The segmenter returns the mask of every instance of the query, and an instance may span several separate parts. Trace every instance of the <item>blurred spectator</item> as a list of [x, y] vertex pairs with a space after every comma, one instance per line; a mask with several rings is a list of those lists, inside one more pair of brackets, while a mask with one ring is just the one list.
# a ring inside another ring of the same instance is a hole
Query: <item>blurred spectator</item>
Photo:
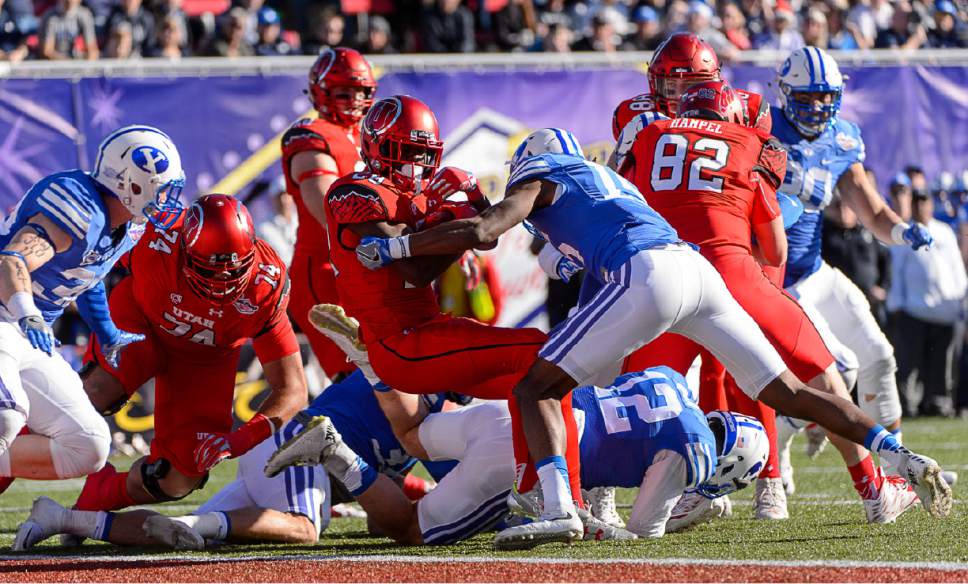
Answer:
[[934, 8], [934, 17], [935, 27], [927, 34], [927, 46], [935, 48], [963, 48], [968, 47], [968, 29], [964, 22], [960, 22], [958, 10], [951, 0], [938, 0]]
[[214, 56], [233, 57], [246, 57], [254, 55], [254, 48], [245, 40], [245, 31], [247, 16], [245, 9], [236, 7], [230, 10], [228, 18], [222, 20], [220, 34], [211, 51]]
[[29, 31], [27, 27], [32, 19], [32, 15], [21, 11], [14, 5], [0, 0], [0, 61], [8, 61], [17, 62], [26, 58], [29, 52], [27, 41]]
[[439, 53], [469, 53], [475, 51], [475, 37], [473, 15], [467, 7], [462, 5], [461, 0], [437, 0], [426, 9], [422, 20], [421, 41], [423, 48], [426, 52]]
[[592, 20], [592, 30], [591, 35], [580, 40], [573, 46], [574, 50], [579, 51], [616, 52], [618, 45], [618, 38], [613, 25], [608, 19], [601, 15], [596, 15]]
[[622, 50], [633, 50], [650, 51], [656, 49], [664, 38], [660, 26], [658, 13], [651, 6], [641, 5], [634, 11], [631, 19], [635, 31], [623, 42]]
[[926, 175], [921, 167], [914, 165], [905, 166], [904, 172], [910, 180], [910, 185], [913, 196], [920, 196], [927, 197], [929, 193], [928, 187], [929, 187]]
[[281, 21], [277, 12], [273, 9], [269, 7], [264, 7], [260, 9], [258, 16], [258, 42], [254, 49], [257, 56], [282, 56], [292, 54], [294, 51], [293, 47], [281, 39]]
[[363, 52], [369, 54], [393, 54], [397, 52], [392, 43], [392, 37], [390, 24], [384, 17], [378, 15], [370, 17], [367, 34], [367, 40], [363, 48]]
[[534, 6], [532, 0], [509, 0], [507, 4], [500, 10], [492, 15], [492, 24], [494, 31], [496, 48], [502, 51], [520, 51], [533, 45], [535, 41], [535, 30], [536, 26]]
[[[180, 46], [183, 50], [188, 44], [190, 39], [189, 35], [188, 18], [182, 8], [182, 0], [161, 0], [154, 3], [154, 13], [156, 25], [156, 30], [160, 30], [160, 24], [170, 19], [179, 29]], [[159, 31], [153, 44], [156, 49], [161, 37]], [[156, 50], [152, 51], [153, 55]]]
[[179, 19], [175, 16], [169, 16], [162, 20], [157, 33], [157, 37], [153, 46], [148, 52], [148, 56], [171, 59], [178, 59], [185, 55], [185, 41]]
[[304, 54], [317, 55], [325, 48], [341, 46], [344, 40], [345, 20], [341, 14], [331, 8], [326, 8], [311, 14], [309, 31], [303, 39], [302, 48]]
[[932, 184], [931, 193], [934, 199], [935, 218], [951, 227], [955, 232], [959, 234], [961, 203], [960, 198], [956, 193], [955, 176], [951, 173], [946, 171], [941, 173]]
[[81, 5], [81, 0], [57, 0], [57, 3], [44, 14], [40, 26], [39, 53], [40, 58], [53, 60], [74, 59], [84, 59], [93, 60], [98, 58], [99, 52], [92, 13], [89, 9]]
[[127, 59], [133, 56], [139, 56], [135, 51], [132, 26], [128, 22], [121, 21], [116, 23], [110, 28], [104, 49], [101, 57], [113, 59]]
[[853, 31], [861, 49], [873, 47], [878, 31], [876, 20], [869, 0], [850, 0], [850, 9], [847, 16], [848, 28]]
[[804, 43], [809, 46], [817, 47], [823, 49], [827, 49], [829, 45], [829, 32], [827, 18], [823, 11], [813, 8], [808, 11], [804, 27], [803, 35]]
[[274, 212], [268, 219], [260, 223], [256, 228], [257, 235], [266, 241], [275, 250], [286, 265], [290, 265], [295, 245], [298, 222], [295, 203], [293, 197], [286, 192], [284, 179], [281, 175], [272, 184], [274, 195], [272, 200]]
[[567, 10], [565, 0], [548, 0], [546, 4], [538, 13], [537, 17], [536, 32], [539, 37], [545, 37], [550, 32], [550, 28], [555, 25], [563, 27], [568, 30], [572, 30], [573, 19]]
[[684, 30], [687, 23], [689, 10], [690, 6], [685, 0], [672, 0], [669, 4], [666, 13], [665, 32]]
[[748, 50], [752, 48], [752, 44], [746, 28], [746, 18], [738, 5], [732, 1], [722, 5], [721, 12], [721, 18], [724, 35], [738, 50]]
[[934, 208], [932, 197], [923, 193], [915, 193], [912, 219], [926, 225], [934, 239], [932, 249], [916, 251], [907, 246], [891, 247], [893, 282], [887, 301], [888, 308], [894, 315], [895, 337], [894, 341], [898, 367], [897, 375], [902, 401], [907, 403], [909, 413], [915, 409], [915, 387], [918, 380], [922, 381], [924, 392], [916, 411], [923, 415], [951, 414], [950, 394], [953, 382], [954, 334], [956, 324], [963, 320], [965, 295], [968, 288], [968, 280], [956, 237], [950, 227], [933, 218]]
[[890, 195], [892, 208], [899, 216], [903, 221], [910, 221], [912, 214], [912, 198], [911, 181], [909, 177], [905, 172], [896, 174], [890, 185]]
[[828, 47], [833, 50], [842, 50], [847, 51], [862, 48], [868, 48], [867, 39], [861, 34], [859, 29], [855, 23], [849, 21], [846, 10], [838, 8], [833, 8], [827, 15], [829, 34]]
[[768, 30], [755, 40], [756, 48], [761, 49], [770, 49], [787, 53], [804, 46], [804, 40], [796, 26], [796, 17], [786, 0], [780, 0], [774, 10], [772, 21], [768, 23]]
[[233, 5], [244, 10], [246, 15], [245, 22], [245, 40], [251, 45], [256, 45], [259, 41], [259, 34], [258, 30], [259, 18], [259, 14], [264, 4], [264, 0], [234, 0]]
[[565, 53], [571, 52], [571, 47], [573, 40], [573, 35], [571, 30], [562, 24], [552, 24], [542, 41], [542, 50], [546, 52]]
[[[142, 6], [142, 0], [121, 0], [119, 4], [111, 11], [107, 19], [105, 48], [107, 52], [107, 46], [113, 39], [117, 48], [119, 42], [124, 53], [124, 43], [130, 44], [130, 50], [125, 51], [131, 55], [139, 56], [146, 52], [149, 44], [154, 38], [154, 17]], [[122, 30], [115, 32], [115, 28], [122, 28]], [[129, 36], [131, 40], [122, 40]]]
[[714, 13], [711, 7], [701, 0], [693, 0], [689, 5], [689, 11], [687, 17], [686, 31], [700, 37], [708, 43], [719, 56], [723, 60], [728, 62], [734, 60], [738, 55], [739, 51], [726, 37], [723, 33], [713, 26]]
[[912, 19], [913, 10], [910, 4], [905, 0], [900, 0], [895, 8], [891, 21], [891, 27], [880, 31], [876, 39], [875, 48], [896, 48], [910, 50], [920, 48], [927, 40], [927, 35], [923, 26]]

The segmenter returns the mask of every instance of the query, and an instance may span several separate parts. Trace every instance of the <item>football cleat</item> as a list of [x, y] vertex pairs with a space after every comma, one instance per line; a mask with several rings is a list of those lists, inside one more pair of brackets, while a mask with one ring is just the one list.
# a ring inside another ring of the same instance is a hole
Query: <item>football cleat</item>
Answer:
[[42, 541], [62, 531], [66, 522], [68, 510], [50, 498], [41, 496], [34, 501], [30, 515], [18, 528], [12, 550], [21, 552], [29, 550]]
[[789, 518], [787, 507], [786, 493], [784, 489], [780, 478], [769, 478], [765, 479], [757, 479], [754, 497], [754, 515], [756, 519], [777, 520], [784, 520]]
[[301, 431], [284, 443], [269, 458], [264, 470], [266, 477], [273, 478], [289, 466], [313, 466], [323, 464], [327, 457], [333, 453], [342, 442], [342, 438], [328, 417], [324, 416], [317, 416], [312, 418], [306, 423]]
[[554, 542], [571, 543], [582, 538], [585, 530], [582, 520], [573, 512], [560, 517], [541, 518], [533, 522], [501, 530], [495, 537], [494, 546], [496, 550], [515, 550], [530, 549], [536, 546]]
[[163, 515], [152, 515], [145, 520], [142, 527], [145, 534], [160, 543], [177, 550], [203, 550], [205, 546], [205, 540], [195, 529], [184, 523]]
[[625, 541], [638, 539], [637, 535], [621, 527], [611, 524], [595, 516], [585, 509], [578, 509], [577, 512], [584, 526], [584, 534], [583, 539], [586, 541], [603, 541], [608, 540]]
[[895, 522], [896, 518], [917, 503], [918, 498], [914, 491], [909, 487], [908, 483], [898, 476], [886, 476], [883, 481], [876, 499], [864, 499], [864, 507], [868, 523], [886, 524]]
[[357, 366], [371, 383], [376, 383], [378, 379], [369, 362], [367, 350], [359, 338], [359, 324], [357, 320], [347, 315], [342, 307], [334, 304], [319, 304], [310, 309], [309, 320], [314, 327], [333, 342], [342, 350], [349, 360]]
[[825, 430], [816, 424], [809, 424], [804, 431], [807, 438], [807, 444], [806, 453], [810, 459], [815, 459], [824, 449], [828, 441]]
[[947, 483], [949, 487], [953, 487], [957, 482], [959, 476], [957, 472], [953, 471], [948, 471], [942, 470], [941, 476], [945, 483]]
[[367, 518], [367, 512], [355, 505], [344, 503], [338, 503], [340, 504], [333, 505], [331, 509], [331, 516], [334, 518], [360, 518], [364, 519]]
[[510, 513], [517, 516], [535, 518], [539, 517], [543, 509], [543, 498], [540, 489], [536, 488], [525, 493], [521, 493], [515, 488], [511, 490], [507, 502]]
[[776, 419], [777, 441], [778, 453], [781, 477], [786, 494], [791, 495], [795, 493], [796, 488], [794, 480], [794, 470], [792, 466], [791, 453], [792, 443], [794, 438], [802, 429], [794, 420], [786, 416], [778, 415]]
[[946, 517], [950, 514], [953, 503], [951, 489], [942, 476], [942, 471], [937, 462], [928, 457], [911, 453], [907, 453], [899, 461], [898, 470], [900, 474], [911, 486], [920, 499], [923, 506], [932, 516], [940, 518]]
[[715, 519], [732, 515], [732, 505], [728, 496], [724, 496], [710, 499], [694, 491], [690, 491], [683, 494], [673, 509], [672, 513], [666, 524], [666, 533], [678, 532]]
[[59, 542], [62, 547], [77, 547], [81, 546], [84, 542], [86, 538], [73, 534], [62, 533], [58, 535]]
[[597, 487], [584, 492], [592, 514], [596, 518], [610, 525], [622, 528], [625, 528], [625, 522], [617, 511], [615, 498], [617, 490], [613, 487]]

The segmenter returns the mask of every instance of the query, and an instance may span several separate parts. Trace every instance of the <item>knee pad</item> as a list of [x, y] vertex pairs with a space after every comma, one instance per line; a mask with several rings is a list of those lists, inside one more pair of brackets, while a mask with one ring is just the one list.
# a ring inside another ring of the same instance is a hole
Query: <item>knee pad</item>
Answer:
[[12, 409], [0, 409], [0, 455], [6, 452], [14, 440], [26, 424], [26, 417], [22, 412]]
[[869, 363], [859, 372], [858, 381], [858, 403], [862, 411], [884, 427], [888, 426], [901, 418], [903, 412], [895, 379], [896, 363], [893, 355], [874, 363]]
[[154, 497], [157, 502], [167, 502], [180, 500], [184, 498], [193, 491], [203, 489], [209, 477], [207, 473], [196, 487], [181, 495], [177, 496], [170, 495], [164, 491], [160, 484], [160, 480], [167, 476], [171, 469], [171, 464], [167, 459], [161, 458], [152, 463], [144, 462], [141, 467], [140, 472], [143, 485], [146, 491]]
[[98, 418], [99, 424], [94, 424], [89, 428], [83, 428], [73, 432], [63, 432], [51, 438], [50, 447], [51, 456], [57, 476], [62, 479], [82, 477], [96, 472], [104, 466], [109, 455], [111, 442], [109, 428], [103, 418]]

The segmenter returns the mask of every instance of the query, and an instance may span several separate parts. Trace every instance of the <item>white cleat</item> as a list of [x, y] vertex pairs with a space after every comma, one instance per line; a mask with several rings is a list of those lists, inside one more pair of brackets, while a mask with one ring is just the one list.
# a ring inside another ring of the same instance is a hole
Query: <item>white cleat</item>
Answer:
[[334, 518], [359, 518], [363, 519], [367, 518], [367, 512], [353, 504], [340, 503], [339, 504], [333, 505], [331, 509], [331, 516]]
[[815, 459], [824, 449], [828, 441], [825, 431], [818, 424], [810, 424], [805, 429], [805, 434], [807, 438], [807, 444], [806, 453], [810, 459]]
[[918, 496], [909, 488], [908, 483], [898, 476], [886, 476], [883, 481], [877, 499], [864, 499], [864, 507], [868, 523], [883, 524], [894, 523], [897, 517], [918, 503]]
[[953, 487], [957, 482], [959, 476], [957, 472], [953, 471], [948, 471], [942, 470], [941, 476], [945, 483], [947, 483], [949, 487]]
[[266, 476], [271, 478], [277, 475], [289, 466], [313, 466], [323, 464], [327, 457], [333, 453], [342, 442], [342, 438], [328, 417], [324, 416], [317, 416], [310, 419], [305, 425], [302, 430], [279, 447], [268, 460], [264, 470]]
[[78, 547], [82, 545], [86, 538], [72, 534], [63, 533], [58, 536], [60, 545], [64, 547]]
[[19, 526], [12, 549], [20, 552], [29, 550], [39, 543], [62, 531], [66, 522], [66, 517], [68, 510], [50, 498], [42, 496], [35, 500], [28, 518]]
[[696, 525], [708, 522], [715, 519], [732, 515], [732, 505], [728, 496], [723, 496], [712, 500], [696, 492], [687, 492], [679, 500], [673, 509], [672, 513], [666, 524], [665, 533], [672, 533], [682, 531]]
[[791, 455], [791, 451], [793, 439], [803, 428], [796, 425], [794, 420], [786, 416], [777, 416], [776, 419], [778, 453], [781, 477], [786, 495], [793, 495], [796, 489], [794, 478], [794, 470], [792, 466]]
[[334, 304], [317, 304], [309, 311], [309, 320], [314, 327], [338, 346], [346, 355], [348, 359], [360, 369], [371, 383], [375, 383], [378, 379], [370, 364], [365, 346], [359, 339], [359, 324], [357, 320], [347, 315], [342, 307]]
[[145, 520], [142, 526], [144, 533], [149, 537], [175, 550], [203, 550], [205, 546], [205, 540], [196, 530], [184, 523], [163, 515], [152, 515]]
[[625, 528], [625, 522], [617, 511], [616, 504], [616, 489], [613, 487], [597, 487], [587, 491], [584, 491], [586, 495], [586, 500], [589, 504], [591, 514], [596, 518], [610, 525], [622, 528]]
[[943, 472], [937, 462], [930, 458], [925, 456], [909, 453], [901, 458], [898, 470], [900, 474], [911, 486], [920, 499], [923, 506], [932, 516], [939, 518], [946, 517], [950, 514], [953, 502], [951, 488], [942, 476]]
[[757, 479], [754, 497], [754, 515], [756, 519], [773, 520], [784, 520], [789, 518], [786, 495], [781, 478], [768, 478], [766, 479]]
[[529, 549], [539, 545], [556, 542], [571, 543], [582, 538], [584, 534], [584, 526], [577, 514], [571, 513], [561, 517], [542, 518], [530, 523], [504, 529], [495, 536], [494, 547], [498, 550], [514, 550]]
[[533, 518], [537, 518], [541, 515], [543, 508], [543, 498], [539, 487], [525, 493], [521, 493], [515, 488], [510, 491], [507, 502], [508, 507], [511, 514], [523, 517]]
[[638, 539], [637, 535], [621, 527], [606, 522], [584, 509], [578, 509], [577, 513], [584, 526], [584, 534], [583, 539], [586, 541], [603, 541], [607, 540], [622, 541], [628, 541]]

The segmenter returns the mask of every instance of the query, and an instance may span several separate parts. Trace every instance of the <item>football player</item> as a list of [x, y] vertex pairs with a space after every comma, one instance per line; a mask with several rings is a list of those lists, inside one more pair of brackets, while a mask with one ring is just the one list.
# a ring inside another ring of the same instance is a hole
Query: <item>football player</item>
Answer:
[[290, 271], [292, 283], [290, 313], [308, 340], [325, 374], [333, 380], [345, 375], [354, 369], [340, 350], [309, 323], [308, 314], [314, 304], [337, 301], [334, 271], [329, 259], [324, 198], [331, 185], [339, 178], [361, 170], [359, 122], [371, 106], [377, 85], [369, 64], [363, 56], [353, 49], [339, 47], [324, 49], [309, 72], [308, 96], [319, 117], [300, 119], [282, 137], [282, 163], [287, 192], [296, 200], [299, 223]]
[[[821, 49], [806, 47], [792, 52], [776, 71], [780, 106], [773, 108], [773, 134], [789, 151], [787, 173], [779, 190], [802, 200], [805, 210], [799, 221], [787, 230], [789, 256], [784, 286], [802, 305], [812, 308], [817, 315], [814, 321], [823, 336], [833, 342], [843, 343], [855, 354], [859, 363], [857, 378], [858, 403], [867, 414], [893, 433], [900, 443], [901, 408], [895, 377], [896, 365], [893, 348], [873, 317], [864, 294], [842, 272], [829, 266], [821, 257], [822, 213], [836, 192], [857, 215], [859, 220], [881, 241], [890, 245], [909, 245], [916, 249], [930, 247], [933, 238], [923, 225], [905, 222], [884, 202], [864, 170], [865, 146], [858, 127], [838, 116], [844, 89], [844, 79], [835, 60]], [[881, 488], [883, 478], [879, 477], [857, 487], [875, 491]], [[785, 449], [791, 440], [784, 440]]]
[[[525, 540], [537, 543], [572, 539], [581, 525], [568, 497], [560, 409], [548, 404], [567, 396], [577, 386], [605, 373], [624, 357], [668, 330], [703, 343], [723, 363], [749, 397], [786, 412], [797, 412], [858, 444], [864, 444], [901, 465], [929, 511], [939, 517], [950, 513], [951, 491], [939, 476], [941, 470], [935, 461], [908, 452], [891, 435], [843, 397], [804, 386], [788, 368], [751, 317], [733, 299], [718, 273], [703, 256], [681, 241], [675, 230], [647, 204], [635, 187], [613, 171], [584, 158], [575, 136], [562, 129], [544, 129], [527, 136], [511, 159], [511, 175], [503, 200], [473, 217], [452, 220], [420, 232], [387, 238], [376, 235], [361, 238], [356, 255], [364, 265], [377, 270], [398, 260], [453, 254], [492, 244], [509, 229], [524, 220], [554, 246], [563, 259], [582, 266], [604, 286], [593, 299], [553, 331], [528, 373], [514, 389], [532, 457], [536, 460], [551, 460], [559, 473], [539, 475], [545, 506], [541, 521], [504, 530], [495, 541], [499, 546], [514, 546]], [[698, 171], [688, 174], [712, 182], [713, 177]]]
[[[415, 428], [417, 421], [407, 416], [398, 391], [414, 394], [436, 393], [458, 387], [463, 395], [487, 399], [508, 399], [516, 382], [526, 373], [547, 336], [534, 328], [515, 329], [492, 327], [474, 320], [441, 314], [431, 283], [463, 253], [414, 258], [395, 263], [389, 269], [373, 272], [359, 263], [356, 249], [363, 237], [390, 239], [456, 216], [474, 215], [490, 206], [473, 176], [457, 168], [438, 169], [442, 151], [435, 115], [424, 103], [408, 95], [388, 97], [374, 104], [362, 123], [362, 152], [368, 171], [344, 176], [333, 185], [326, 197], [326, 210], [331, 239], [331, 258], [338, 275], [336, 280], [342, 307], [360, 322], [360, 335], [376, 377], [371, 381], [381, 389], [380, 402], [410, 454], [419, 455], [419, 447], [398, 428], [396, 420], [404, 420], [403, 425]], [[573, 466], [568, 497], [580, 495], [577, 432], [568, 400], [551, 405], [561, 411]], [[528, 453], [520, 427], [515, 428], [516, 452], [524, 464]], [[347, 332], [345, 316], [333, 315], [334, 328]], [[459, 190], [469, 199], [463, 203], [444, 200]], [[515, 421], [517, 408], [512, 399], [510, 410]], [[551, 464], [543, 473], [558, 473]], [[355, 331], [351, 332], [352, 343], [358, 343]]]
[[167, 134], [148, 126], [129, 126], [113, 132], [101, 143], [93, 172], [74, 170], [52, 174], [33, 185], [0, 227], [0, 493], [17, 477], [48, 481], [84, 476], [104, 467], [110, 447], [110, 434], [106, 423], [83, 395], [80, 378], [57, 352], [51, 326], [67, 306], [76, 301], [83, 319], [97, 332], [101, 352], [116, 365], [121, 348], [143, 337], [120, 330], [110, 319], [102, 280], [120, 257], [134, 246], [144, 231], [145, 221], [162, 222], [177, 214], [184, 176], [178, 151]]
[[[126, 357], [117, 367], [106, 360], [95, 336], [83, 387], [97, 411], [114, 412], [146, 381], [155, 378], [155, 431], [149, 456], [136, 460], [128, 472], [119, 472], [110, 464], [88, 478], [69, 517], [52, 505], [37, 505], [18, 532], [14, 549], [26, 550], [53, 533], [66, 533], [65, 521], [74, 522], [72, 529], [87, 537], [123, 544], [150, 543], [142, 528], [147, 512], [137, 511], [115, 515], [112, 511], [133, 505], [179, 500], [204, 484], [210, 469], [224, 459], [240, 456], [267, 438], [305, 404], [307, 390], [296, 339], [286, 312], [288, 283], [284, 264], [269, 246], [256, 238], [250, 215], [239, 200], [222, 194], [200, 197], [183, 215], [183, 221], [167, 229], [149, 228], [128, 259], [130, 273], [114, 289], [109, 300], [113, 317], [123, 328], [143, 334], [147, 339], [128, 348]], [[251, 339], [271, 390], [254, 417], [234, 431], [232, 414], [236, 371], [241, 347]]]

